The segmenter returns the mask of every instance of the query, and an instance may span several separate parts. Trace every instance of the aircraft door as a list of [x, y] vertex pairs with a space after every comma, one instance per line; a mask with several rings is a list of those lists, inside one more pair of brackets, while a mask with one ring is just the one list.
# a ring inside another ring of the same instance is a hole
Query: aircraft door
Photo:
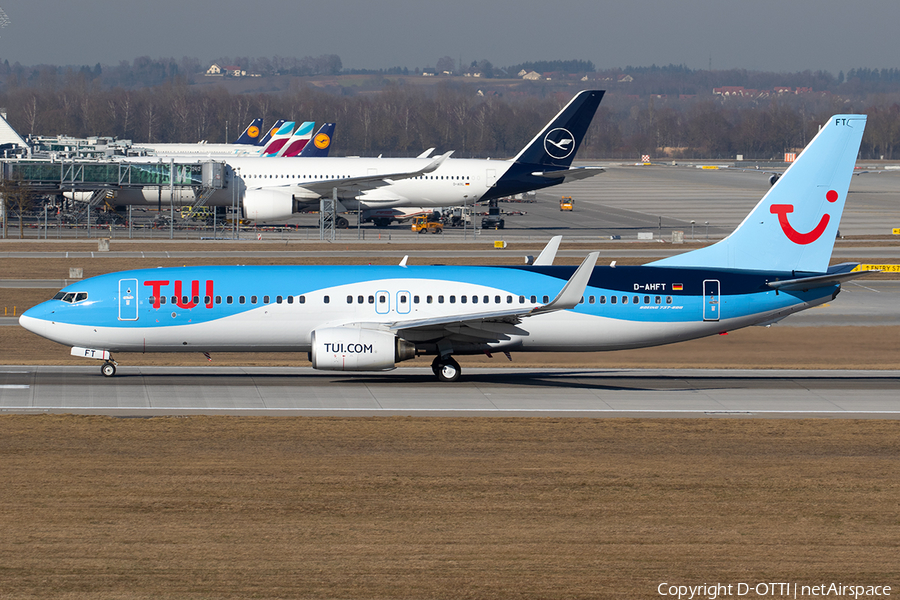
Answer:
[[410, 313], [411, 308], [410, 304], [410, 295], [408, 291], [398, 291], [397, 296], [396, 309], [399, 314], [406, 314]]
[[704, 300], [703, 317], [704, 321], [719, 321], [721, 310], [720, 297], [720, 282], [717, 280], [704, 280], [703, 285]]
[[119, 284], [118, 303], [119, 301], [118, 320], [138, 320], [138, 300], [137, 295], [138, 287], [138, 283], [137, 279], [120, 279]]
[[389, 292], [381, 290], [376, 293], [376, 314], [387, 314], [390, 310], [390, 296]]
[[486, 169], [486, 186], [489, 188], [495, 186], [497, 181], [496, 169]]

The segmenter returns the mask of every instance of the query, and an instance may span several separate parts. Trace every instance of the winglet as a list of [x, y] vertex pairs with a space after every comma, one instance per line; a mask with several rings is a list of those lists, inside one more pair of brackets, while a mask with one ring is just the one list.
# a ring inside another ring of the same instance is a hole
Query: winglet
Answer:
[[599, 256], [599, 252], [591, 252], [581, 264], [554, 300], [546, 305], [537, 307], [531, 311], [531, 314], [536, 314], [571, 309], [577, 306], [581, 301], [597, 260]]
[[445, 160], [449, 158], [454, 151], [453, 150], [447, 152], [436, 158], [424, 168], [418, 171], [419, 175], [420, 174], [430, 173], [438, 169]]
[[400, 260], [399, 266], [403, 267], [407, 267], [407, 263], [409, 256], [407, 255], [405, 255], [401, 261]]
[[559, 235], [551, 238], [547, 244], [532, 264], [534, 266], [552, 266], [554, 261], [563, 236]]
[[429, 158], [435, 149], [436, 148], [432, 147], [426, 150], [416, 157], [419, 158]]

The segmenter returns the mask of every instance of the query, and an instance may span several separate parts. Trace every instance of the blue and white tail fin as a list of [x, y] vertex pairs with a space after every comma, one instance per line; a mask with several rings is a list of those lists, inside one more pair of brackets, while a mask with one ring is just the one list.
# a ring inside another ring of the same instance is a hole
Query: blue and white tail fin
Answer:
[[332, 142], [335, 128], [335, 123], [325, 123], [319, 130], [313, 138], [311, 142], [305, 146], [299, 154], [300, 157], [328, 157], [330, 148]]
[[276, 132], [281, 128], [284, 123], [284, 119], [278, 119], [274, 124], [256, 144], [258, 146], [265, 146]]
[[262, 118], [256, 118], [251, 123], [244, 131], [234, 143], [235, 144], [255, 145], [261, 137]]
[[828, 267], [866, 122], [866, 115], [837, 115], [832, 117], [732, 234], [714, 245], [650, 263], [648, 266], [730, 268], [734, 269], [792, 271], [824, 273]]
[[600, 90], [586, 90], [578, 93], [556, 116], [553, 120], [549, 123], [512, 160], [516, 162], [543, 168], [549, 167], [568, 168], [573, 160], [605, 92]]

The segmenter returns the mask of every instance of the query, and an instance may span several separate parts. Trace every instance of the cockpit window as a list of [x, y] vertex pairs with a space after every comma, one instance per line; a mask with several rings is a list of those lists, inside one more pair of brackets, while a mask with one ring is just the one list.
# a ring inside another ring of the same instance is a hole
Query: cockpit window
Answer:
[[88, 299], [88, 292], [63, 292], [61, 291], [56, 294], [53, 299], [56, 300], [60, 300], [69, 303], [74, 303], [83, 301]]

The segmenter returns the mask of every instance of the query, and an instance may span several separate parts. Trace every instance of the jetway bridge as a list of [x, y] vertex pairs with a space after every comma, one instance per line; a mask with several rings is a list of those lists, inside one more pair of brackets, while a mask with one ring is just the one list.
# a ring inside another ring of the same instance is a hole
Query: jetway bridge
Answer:
[[211, 161], [185, 163], [156, 161], [136, 162], [84, 160], [65, 161], [34, 159], [0, 159], [0, 179], [21, 182], [35, 191], [47, 193], [82, 192], [91, 193], [88, 208], [96, 205], [119, 189], [129, 188], [158, 187], [174, 189], [194, 188], [196, 198], [194, 208], [204, 205], [210, 196], [218, 190], [227, 188], [230, 169], [225, 162]]

